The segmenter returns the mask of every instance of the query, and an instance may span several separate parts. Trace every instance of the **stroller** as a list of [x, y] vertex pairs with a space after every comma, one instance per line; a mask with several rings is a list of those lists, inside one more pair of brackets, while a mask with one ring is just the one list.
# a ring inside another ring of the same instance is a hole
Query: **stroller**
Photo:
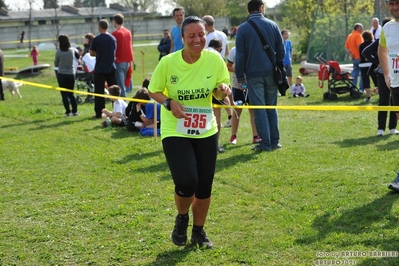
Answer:
[[[94, 93], [94, 72], [90, 72], [90, 74], [84, 67], [78, 66], [78, 68], [76, 72], [76, 86], [78, 90], [82, 91], [86, 91], [92, 93]], [[83, 100], [80, 96], [76, 96], [76, 101], [78, 104], [87, 103], [94, 103], [94, 96], [92, 95], [87, 95], [85, 99]], [[110, 98], [105, 98], [105, 102], [107, 103], [111, 102]], [[107, 94], [109, 94], [107, 89], [105, 87], [103, 91]]]
[[[94, 93], [94, 74], [92, 73], [87, 73], [83, 70], [78, 68], [77, 72], [76, 73], [76, 81], [77, 90], [84, 91], [86, 91], [90, 93]], [[87, 95], [85, 99], [83, 100], [80, 96], [76, 96], [76, 99], [78, 104], [87, 103], [94, 103], [94, 97], [91, 95]]]
[[338, 94], [350, 93], [350, 96], [354, 99], [359, 99], [361, 95], [358, 89], [352, 82], [353, 78], [349, 77], [350, 72], [342, 72], [339, 63], [336, 61], [328, 61], [324, 59], [321, 55], [316, 54], [314, 58], [320, 63], [318, 72], [319, 84], [319, 88], [323, 88], [324, 81], [327, 81], [328, 85], [328, 90], [323, 95], [323, 99], [333, 101], [338, 99], [337, 93]]

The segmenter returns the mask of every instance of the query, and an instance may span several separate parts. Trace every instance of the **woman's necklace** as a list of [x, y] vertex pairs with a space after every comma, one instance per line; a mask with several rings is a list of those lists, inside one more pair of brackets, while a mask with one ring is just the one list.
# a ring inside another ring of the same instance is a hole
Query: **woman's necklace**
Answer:
[[[194, 63], [191, 56], [190, 52], [187, 50], [187, 54], [188, 53], [191, 64], [193, 64]], [[195, 60], [198, 61], [198, 60], [199, 59]]]
[[[208, 87], [208, 79], [202, 77], [198, 70], [196, 69], [194, 69], [194, 70], [197, 74], [200, 79], [201, 80], [203, 81], [206, 89], [210, 89]], [[191, 63], [191, 64], [195, 64], [194, 63], [191, 56], [190, 52], [187, 49], [188, 56]], [[200, 57], [195, 61], [196, 62], [198, 61]]]
[[193, 62], [189, 51], [187, 51], [188, 53], [191, 64], [193, 64]]

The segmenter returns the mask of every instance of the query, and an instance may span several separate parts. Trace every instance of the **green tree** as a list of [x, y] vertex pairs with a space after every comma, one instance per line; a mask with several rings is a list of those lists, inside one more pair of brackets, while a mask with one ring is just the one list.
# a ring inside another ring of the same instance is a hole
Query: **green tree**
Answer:
[[0, 8], [4, 8], [8, 10], [9, 9], [7, 5], [5, 4], [4, 0], [0, 0]]
[[247, 9], [247, 5], [248, 1], [246, 0], [230, 0], [232, 1], [227, 1], [226, 7], [228, 11], [227, 15], [228, 14], [231, 20], [231, 24], [234, 25], [238, 25], [245, 21], [248, 14]]
[[[137, 0], [135, 1], [141, 11], [146, 11], [150, 13], [156, 13], [160, 5], [160, 1], [146, 0]], [[135, 0], [130, 0], [130, 2], [133, 2]]]
[[82, 3], [82, 7], [105, 7], [106, 5], [105, 0], [83, 0]]
[[83, 1], [81, 0], [75, 0], [74, 2], [74, 6], [77, 7], [83, 7]]
[[295, 48], [296, 51], [300, 53], [306, 53], [308, 45], [309, 39], [312, 29], [313, 18], [317, 10], [319, 0], [299, 0], [295, 1], [284, 1], [276, 7], [278, 13], [282, 15], [282, 20], [279, 24], [280, 28], [286, 28], [294, 32], [297, 38], [297, 42]]
[[295, 50], [302, 54], [307, 54], [308, 62], [317, 53], [323, 53], [326, 59], [337, 60], [341, 61], [346, 60], [344, 46], [347, 35], [352, 31], [354, 23], [359, 22], [363, 24], [367, 30], [370, 24], [371, 18], [374, 12], [374, 0], [368, 0], [300, 0], [292, 1], [284, 0], [278, 7], [278, 12], [284, 17], [279, 24], [281, 28], [287, 28], [294, 32], [296, 40]]
[[222, 16], [226, 16], [228, 13], [227, 5], [225, 0], [204, 0], [200, 1], [186, 0], [175, 0], [176, 5], [184, 7], [186, 16], [195, 15], [201, 17], [208, 14], [208, 15], [212, 15], [213, 17]]
[[44, 2], [43, 0], [44, 4], [43, 8], [46, 9], [58, 8], [59, 6], [58, 4], [58, 0], [44, 0]]

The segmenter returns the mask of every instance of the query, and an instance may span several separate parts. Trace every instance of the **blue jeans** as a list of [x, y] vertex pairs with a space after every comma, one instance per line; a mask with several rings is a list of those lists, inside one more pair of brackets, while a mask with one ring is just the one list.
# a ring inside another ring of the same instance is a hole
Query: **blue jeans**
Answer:
[[128, 69], [130, 65], [129, 62], [123, 62], [119, 63], [115, 63], [116, 67], [115, 76], [117, 84], [121, 89], [121, 95], [122, 97], [126, 97], [125, 79], [126, 79]]
[[[353, 83], [357, 88], [357, 83], [360, 72], [360, 66], [359, 68], [360, 59], [353, 59], [352, 61], [353, 65], [353, 69], [351, 73], [351, 75], [353, 78]], [[360, 85], [359, 89], [360, 91], [364, 91], [363, 82], [360, 76]]]
[[[269, 151], [276, 148], [279, 143], [280, 135], [279, 136], [278, 114], [276, 109], [253, 109], [254, 113], [254, 120], [258, 134], [262, 140], [259, 144], [262, 150]], [[248, 94], [251, 105], [258, 106], [275, 106], [277, 102], [278, 87], [274, 80], [273, 75], [268, 75], [263, 77], [247, 78]]]

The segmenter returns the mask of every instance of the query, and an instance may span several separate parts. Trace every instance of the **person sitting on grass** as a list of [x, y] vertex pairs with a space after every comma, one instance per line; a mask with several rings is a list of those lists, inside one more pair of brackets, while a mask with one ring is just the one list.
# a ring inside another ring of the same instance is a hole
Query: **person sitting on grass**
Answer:
[[304, 93], [306, 92], [305, 86], [302, 83], [302, 78], [301, 76], [297, 76], [296, 79], [296, 83], [292, 86], [291, 91], [291, 92], [293, 95], [293, 97], [309, 97], [309, 94]]
[[156, 114], [157, 116], [155, 121], [154, 103], [150, 102], [145, 104], [145, 116], [141, 116], [143, 123], [142, 127], [140, 129], [140, 134], [143, 136], [153, 136], [155, 127], [156, 126], [156, 130], [158, 137], [160, 134], [160, 124], [161, 126], [160, 119], [160, 110], [161, 106], [159, 103], [155, 103], [156, 105]]
[[[130, 101], [125, 111], [125, 114], [127, 118], [127, 122], [126, 127], [128, 131], [140, 131], [140, 129], [144, 126], [145, 126], [142, 119], [146, 117], [145, 112], [145, 107], [146, 103], [137, 102], [135, 101]], [[150, 100], [150, 97], [146, 88], [140, 88], [136, 93], [133, 99]]]
[[[161, 105], [158, 103], [156, 103], [157, 112], [155, 121], [154, 102], [144, 103], [136, 103], [138, 102], [132, 104], [132, 105], [129, 117], [128, 126], [129, 126], [128, 131], [134, 131], [139, 130], [142, 136], [153, 136], [154, 132], [155, 124], [157, 129], [157, 135], [160, 135], [160, 111]], [[149, 86], [149, 79], [145, 79], [143, 82], [143, 86], [136, 94], [134, 98], [139, 98], [147, 100], [150, 100], [148, 89], [144, 86]], [[136, 122], [130, 122], [134, 120]], [[135, 123], [139, 121], [141, 123]], [[133, 127], [130, 125], [132, 123]]]
[[161, 105], [158, 103], [156, 103], [157, 113], [156, 121], [155, 122], [154, 103], [152, 102], [145, 104], [145, 117], [141, 117], [144, 124], [146, 128], [153, 128], [155, 127], [155, 123], [157, 124], [156, 126], [159, 130], [160, 126], [160, 109]]
[[[101, 115], [104, 121], [103, 121], [101, 126], [106, 127], [110, 125], [119, 126], [124, 126], [126, 125], [126, 121], [125, 110], [127, 106], [127, 104], [124, 100], [120, 99], [110, 98], [110, 99], [113, 103], [113, 108], [114, 108], [112, 112], [108, 111], [106, 108], [102, 109], [102, 115]], [[113, 96], [120, 97], [121, 91], [120, 87], [117, 85], [113, 85], [108, 88], [109, 94], [109, 95]]]

